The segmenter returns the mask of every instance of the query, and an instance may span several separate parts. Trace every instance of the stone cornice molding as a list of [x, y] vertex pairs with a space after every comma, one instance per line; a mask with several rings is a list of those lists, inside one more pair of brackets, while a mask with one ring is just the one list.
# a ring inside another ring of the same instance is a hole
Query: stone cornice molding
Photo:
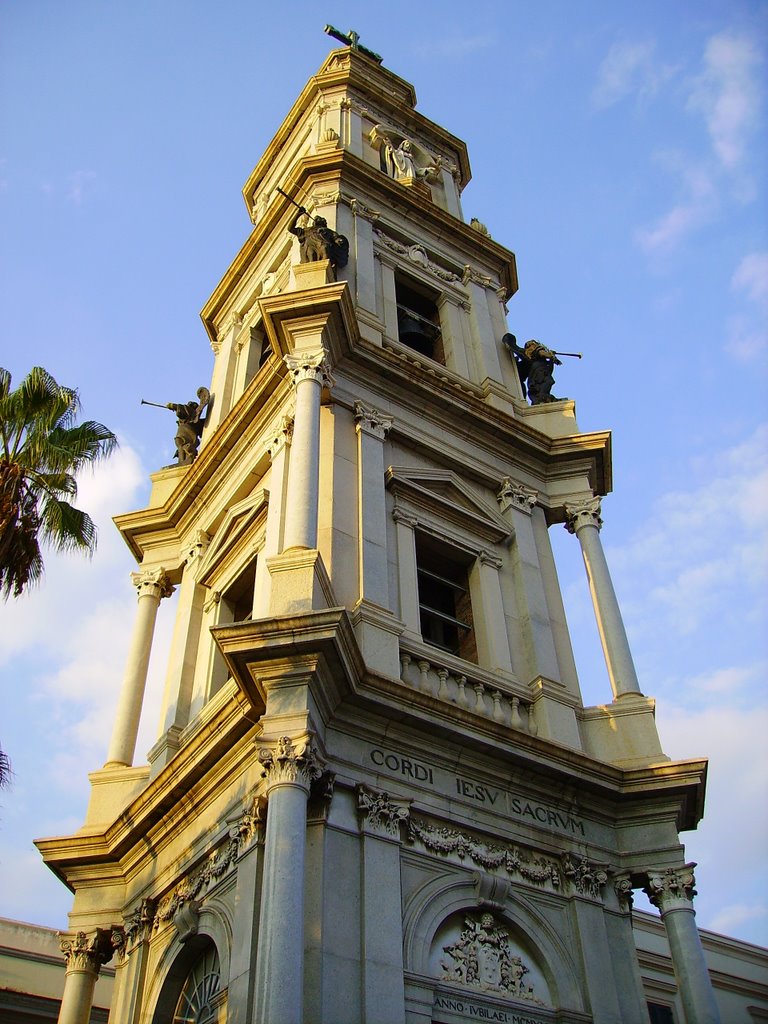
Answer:
[[572, 534], [576, 533], [585, 526], [593, 526], [599, 531], [603, 523], [600, 515], [601, 509], [601, 498], [597, 496], [590, 499], [565, 504], [566, 521], [564, 525], [567, 531]]
[[648, 871], [647, 883], [643, 888], [651, 903], [659, 909], [662, 914], [673, 910], [684, 909], [688, 910], [692, 909], [693, 899], [696, 894], [694, 869], [696, 863], [690, 863], [677, 868], [671, 868], [661, 871]]
[[295, 389], [302, 381], [309, 380], [317, 383], [322, 387], [332, 388], [335, 382], [330, 370], [327, 353], [324, 348], [313, 352], [284, 355], [284, 361], [289, 371]]
[[162, 567], [151, 570], [143, 570], [131, 573], [131, 581], [137, 590], [139, 599], [145, 596], [153, 597], [158, 600], [172, 595], [175, 590], [166, 571]]
[[393, 427], [393, 418], [381, 413], [377, 409], [365, 405], [357, 400], [354, 406], [354, 415], [357, 428], [383, 441], [387, 432]]
[[365, 825], [372, 832], [391, 838], [399, 839], [401, 824], [407, 825], [409, 818], [409, 809], [410, 801], [404, 800], [392, 800], [387, 792], [375, 790], [360, 783], [356, 788], [359, 814]]
[[83, 972], [98, 975], [102, 965], [107, 963], [112, 957], [115, 951], [112, 940], [113, 929], [96, 928], [90, 935], [83, 931], [59, 933], [60, 948], [65, 957], [66, 973]]
[[518, 482], [507, 476], [502, 481], [502, 485], [497, 497], [502, 514], [512, 508], [530, 515], [538, 500], [538, 491]]
[[288, 736], [280, 737], [271, 747], [260, 747], [257, 756], [263, 768], [261, 775], [266, 782], [266, 788], [268, 795], [276, 786], [291, 785], [302, 787], [308, 795], [313, 781], [321, 776], [324, 767], [309, 739], [300, 740], [295, 744]]

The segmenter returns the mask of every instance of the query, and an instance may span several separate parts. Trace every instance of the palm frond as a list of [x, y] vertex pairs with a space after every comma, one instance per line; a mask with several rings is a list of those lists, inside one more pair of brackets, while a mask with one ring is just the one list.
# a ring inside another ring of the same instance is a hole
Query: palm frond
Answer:
[[59, 551], [67, 551], [79, 549], [92, 553], [96, 545], [97, 532], [95, 524], [88, 514], [66, 502], [47, 495], [43, 500], [40, 515], [40, 537]]

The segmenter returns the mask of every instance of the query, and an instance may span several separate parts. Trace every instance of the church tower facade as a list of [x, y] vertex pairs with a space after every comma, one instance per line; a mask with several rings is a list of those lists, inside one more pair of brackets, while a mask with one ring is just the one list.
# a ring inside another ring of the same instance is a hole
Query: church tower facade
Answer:
[[[514, 255], [461, 213], [461, 192], [471, 176], [465, 144], [417, 112], [414, 89], [356, 46], [334, 50], [307, 84], [243, 188], [254, 230], [201, 313], [216, 358], [200, 450], [154, 475], [149, 507], [115, 519], [137, 562], [138, 614], [106, 765], [91, 775], [92, 797], [83, 829], [73, 835], [38, 842], [45, 860], [75, 893], [70, 930], [62, 939], [68, 970], [60, 1021], [86, 1024], [98, 966], [114, 956], [116, 979], [111, 1024], [167, 1024], [191, 1020], [245, 1024], [451, 1024], [472, 1021], [640, 1024], [648, 1019], [631, 928], [631, 890], [643, 887], [662, 911], [688, 1024], [718, 1021], [693, 914], [694, 880], [678, 832], [695, 827], [703, 811], [705, 761], [672, 762], [660, 749], [652, 700], [641, 692], [602, 547], [600, 499], [611, 489], [610, 434], [579, 432], [572, 400], [527, 401], [506, 333], [505, 305], [518, 287]], [[565, 525], [582, 551], [613, 693], [598, 707], [583, 706], [548, 530]], [[145, 763], [133, 763], [156, 609], [176, 589], [178, 603], [158, 738]]]

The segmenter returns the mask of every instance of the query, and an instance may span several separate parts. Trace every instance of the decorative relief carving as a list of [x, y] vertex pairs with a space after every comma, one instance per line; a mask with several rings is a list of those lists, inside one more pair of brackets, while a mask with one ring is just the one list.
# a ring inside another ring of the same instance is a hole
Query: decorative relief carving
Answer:
[[694, 897], [696, 896], [694, 871], [695, 863], [690, 863], [679, 868], [672, 868], [661, 871], [649, 871], [647, 883], [644, 887], [644, 891], [653, 905], [657, 907], [662, 913], [668, 910], [682, 908], [690, 908]]
[[619, 875], [614, 877], [614, 889], [619, 905], [622, 910], [631, 910], [633, 905], [633, 887], [631, 879], [629, 875]]
[[335, 382], [327, 362], [327, 353], [323, 350], [315, 352], [296, 355], [290, 354], [283, 357], [291, 376], [295, 388], [303, 381], [308, 380], [318, 383], [323, 387], [332, 388]]
[[268, 435], [269, 439], [265, 447], [265, 449], [272, 461], [275, 458], [281, 449], [291, 440], [293, 429], [293, 411], [289, 414], [284, 414], [279, 417], [274, 425], [270, 430]]
[[417, 244], [408, 245], [392, 238], [379, 229], [374, 228], [374, 235], [381, 246], [393, 252], [406, 257], [413, 263], [419, 265], [424, 270], [443, 281], [450, 283], [457, 283], [461, 280], [458, 275], [440, 266], [432, 261], [424, 247]]
[[295, 745], [289, 737], [280, 737], [273, 747], [261, 747], [258, 752], [258, 759], [263, 767], [261, 775], [266, 780], [268, 789], [281, 784], [297, 784], [303, 786], [308, 792], [312, 782], [322, 774], [322, 765], [309, 740]]
[[503, 868], [512, 876], [516, 876], [537, 885], [551, 885], [553, 889], [559, 890], [562, 882], [560, 868], [555, 859], [544, 856], [530, 856], [515, 846], [486, 844], [467, 834], [456, 830], [436, 827], [411, 815], [408, 826], [408, 836], [411, 841], [420, 840], [426, 848], [439, 853], [456, 853], [462, 861], [467, 857], [487, 870]]
[[179, 908], [173, 916], [173, 924], [176, 929], [178, 938], [181, 943], [184, 943], [197, 934], [199, 922], [200, 905], [196, 900], [191, 900]]
[[530, 515], [537, 502], [538, 496], [538, 491], [525, 485], [514, 481], [509, 477], [505, 477], [502, 482], [502, 486], [497, 498], [503, 514], [511, 507]]
[[608, 879], [607, 866], [594, 864], [585, 857], [577, 854], [566, 852], [562, 856], [562, 868], [564, 877], [568, 879], [578, 893], [596, 899], [602, 899], [602, 890]]
[[152, 570], [143, 570], [131, 573], [131, 580], [138, 592], [138, 597], [150, 596], [159, 600], [165, 597], [170, 597], [175, 591], [166, 572], [162, 567]]
[[478, 284], [485, 288], [498, 289], [499, 285], [498, 281], [494, 281], [490, 276], [482, 274], [468, 264], [464, 266], [461, 280], [465, 286], [470, 282]]
[[502, 568], [503, 564], [503, 560], [498, 556], [486, 549], [481, 549], [478, 554], [478, 559], [482, 565], [489, 565], [498, 570]]
[[126, 940], [124, 951], [124, 955], [130, 955], [136, 947], [150, 936], [154, 922], [157, 906], [157, 900], [149, 898], [144, 898], [136, 909], [124, 915], [125, 934]]
[[395, 505], [392, 514], [393, 518], [396, 523], [401, 524], [411, 529], [415, 529], [418, 524], [418, 518], [414, 515], [405, 511], [401, 506]]
[[158, 902], [152, 921], [153, 926], [156, 930], [164, 923], [175, 919], [180, 909], [190, 902], [194, 901], [226, 874], [237, 858], [242, 848], [250, 843], [264, 817], [265, 800], [258, 796], [251, 803], [248, 810], [233, 823], [228, 832], [228, 842], [211, 853], [202, 865], [184, 879]]
[[112, 957], [114, 952], [112, 941], [112, 936], [114, 929], [107, 929], [97, 928], [90, 936], [82, 930], [75, 933], [59, 933], [60, 948], [65, 958], [66, 972], [81, 971], [98, 974], [102, 965], [107, 963]]
[[376, 409], [365, 405], [361, 402], [357, 401], [354, 406], [354, 414], [356, 423], [360, 428], [370, 432], [383, 441], [386, 434], [391, 428], [393, 424], [392, 417], [382, 414]]
[[325, 770], [312, 784], [310, 790], [307, 813], [309, 819], [325, 819], [329, 812], [334, 793], [336, 774], [329, 770]]
[[478, 916], [468, 915], [465, 919], [465, 926], [456, 942], [442, 948], [445, 954], [440, 964], [443, 972], [441, 980], [530, 1002], [542, 1006], [547, 1005], [535, 995], [532, 985], [526, 984], [524, 976], [531, 971], [510, 946], [508, 932], [499, 925], [491, 913], [484, 913]]
[[565, 527], [569, 533], [573, 534], [585, 526], [595, 526], [599, 531], [604, 521], [600, 518], [601, 504], [601, 498], [598, 496], [578, 502], [565, 504], [566, 521]]
[[387, 792], [379, 792], [359, 783], [357, 787], [358, 805], [358, 810], [363, 818], [367, 819], [368, 824], [372, 829], [396, 838], [400, 837], [400, 825], [408, 823], [409, 815], [408, 802], [391, 800]]
[[349, 198], [342, 196], [340, 200], [350, 207], [354, 215], [359, 216], [373, 223], [377, 222], [381, 216], [381, 212], [373, 209], [357, 198]]

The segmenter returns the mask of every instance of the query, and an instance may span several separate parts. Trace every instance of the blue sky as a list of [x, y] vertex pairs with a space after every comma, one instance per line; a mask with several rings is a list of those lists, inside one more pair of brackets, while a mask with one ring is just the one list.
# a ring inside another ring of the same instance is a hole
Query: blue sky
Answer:
[[[347, 3], [262, 5], [244, 1], [0, 2], [0, 362], [18, 379], [35, 363], [81, 391], [85, 413], [117, 431], [123, 447], [106, 468], [81, 483], [81, 503], [100, 523], [100, 550], [92, 562], [49, 557], [46, 581], [38, 593], [0, 608], [0, 741], [13, 759], [15, 782], [0, 798], [0, 915], [64, 927], [71, 896], [44, 867], [30, 840], [79, 828], [88, 796], [87, 772], [102, 765], [136, 604], [128, 578], [133, 564], [109, 517], [146, 503], [149, 473], [172, 460], [173, 417], [139, 401], [187, 401], [210, 377], [213, 356], [198, 313], [251, 229], [240, 188], [304, 84], [335, 44], [321, 32], [324, 22], [356, 29], [392, 70], [415, 85], [421, 112], [467, 141], [474, 178], [464, 192], [464, 209], [517, 255], [521, 290], [509, 304], [509, 330], [585, 356], [559, 368], [555, 393], [575, 398], [580, 428], [614, 431], [614, 492], [603, 502], [603, 537], [644, 691], [657, 699], [657, 720], [666, 751], [674, 757], [710, 757], [707, 813], [698, 831], [684, 835], [688, 857], [699, 862], [697, 912], [700, 925], [768, 945], [766, 557], [768, 490], [768, 239], [766, 235], [766, 4], [713, 0], [635, 3], [581, 2]], [[557, 527], [553, 536], [586, 703], [604, 702], [610, 695], [576, 540]], [[174, 606], [163, 602], [138, 750], [153, 743]]]

